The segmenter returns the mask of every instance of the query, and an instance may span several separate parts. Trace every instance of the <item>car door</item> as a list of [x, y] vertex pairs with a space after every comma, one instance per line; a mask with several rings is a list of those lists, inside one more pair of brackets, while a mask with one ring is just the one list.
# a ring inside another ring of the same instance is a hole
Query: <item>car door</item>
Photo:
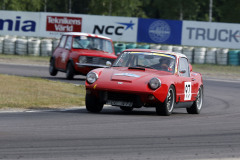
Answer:
[[59, 69], [61, 65], [62, 61], [62, 53], [63, 53], [65, 49], [64, 49], [67, 37], [68, 36], [63, 35], [65, 36], [62, 36], [58, 47], [55, 51], [54, 53], [55, 61], [56, 68], [58, 68]]
[[179, 86], [178, 84], [180, 95], [180, 102], [192, 101], [192, 87], [194, 84], [191, 77], [190, 76], [190, 71], [189, 64], [187, 59], [183, 57], [182, 57], [180, 58], [179, 59], [178, 73], [179, 75]]
[[67, 63], [69, 58], [69, 55], [71, 51], [72, 41], [72, 36], [67, 36], [66, 42], [61, 54], [61, 58], [59, 60], [61, 61], [59, 67], [61, 69], [66, 70]]

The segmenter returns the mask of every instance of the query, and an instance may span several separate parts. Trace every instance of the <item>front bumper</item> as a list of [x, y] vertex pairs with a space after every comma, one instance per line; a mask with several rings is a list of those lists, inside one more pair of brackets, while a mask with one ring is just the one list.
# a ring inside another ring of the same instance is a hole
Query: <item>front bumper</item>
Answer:
[[109, 68], [110, 66], [98, 64], [82, 63], [76, 63], [77, 66], [81, 68], [83, 67], [87, 67], [98, 68]]

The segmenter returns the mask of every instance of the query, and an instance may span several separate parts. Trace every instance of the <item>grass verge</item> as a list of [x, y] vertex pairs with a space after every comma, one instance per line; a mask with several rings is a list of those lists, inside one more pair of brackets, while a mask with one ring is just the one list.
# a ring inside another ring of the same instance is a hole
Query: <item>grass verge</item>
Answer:
[[49, 63], [49, 59], [51, 58], [47, 57], [31, 56], [23, 55], [19, 56], [21, 55], [8, 55], [0, 54], [0, 62], [9, 63], [26, 64], [31, 64], [44, 65], [48, 65]]
[[46, 80], [38, 78], [30, 78], [14, 76], [6, 75], [0, 75], [0, 109], [13, 108], [33, 109], [50, 108], [58, 108], [65, 107], [82, 106], [86, 104], [84, 100], [85, 96], [85, 86], [76, 86], [72, 84], [65, 83]]
[[236, 80], [240, 80], [240, 66], [225, 66], [221, 65], [203, 64], [193, 64], [193, 71], [201, 73], [204, 76], [208, 76], [217, 78], [232, 79]]

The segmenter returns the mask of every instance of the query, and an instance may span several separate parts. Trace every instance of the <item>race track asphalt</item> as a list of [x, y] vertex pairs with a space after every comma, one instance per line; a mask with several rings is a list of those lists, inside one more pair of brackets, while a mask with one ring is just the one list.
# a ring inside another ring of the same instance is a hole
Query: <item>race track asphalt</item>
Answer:
[[[45, 110], [40, 111], [36, 110], [18, 111], [4, 111], [0, 112], [0, 159], [9, 159], [66, 160], [151, 160], [180, 160], [197, 159], [202, 160], [209, 159], [213, 160], [218, 159], [230, 160], [231, 159], [240, 159], [240, 93], [240, 82], [236, 81], [219, 80], [206, 78], [204, 81], [204, 104], [201, 114], [197, 115], [188, 115], [185, 109], [175, 109], [173, 114], [167, 117], [163, 116], [157, 116], [154, 109], [137, 109], [132, 112], [125, 112], [116, 107], [106, 106], [100, 114], [94, 114], [86, 112], [85, 107], [81, 107], [68, 110]], [[46, 66], [24, 66], [0, 64], [0, 73], [15, 75], [40, 77], [55, 80], [65, 81], [65, 74], [60, 74], [56, 77], [49, 77]], [[84, 84], [84, 76], [77, 76], [77, 79], [70, 82], [77, 84]]]

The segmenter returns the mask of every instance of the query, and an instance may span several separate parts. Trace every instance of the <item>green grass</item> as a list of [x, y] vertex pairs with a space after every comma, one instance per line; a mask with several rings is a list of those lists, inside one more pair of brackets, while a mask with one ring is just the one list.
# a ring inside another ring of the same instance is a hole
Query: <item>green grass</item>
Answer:
[[230, 79], [240, 79], [240, 66], [230, 66], [218, 65], [202, 64], [193, 64], [193, 71], [201, 73], [203, 75], [207, 76], [218, 77]]
[[45, 65], [49, 64], [49, 61], [50, 57], [46, 57], [32, 56], [22, 55], [24, 56], [14, 55], [10, 55], [0, 54], [0, 62], [9, 63], [17, 63], [30, 64], [34, 64]]
[[28, 109], [51, 108], [58, 108], [65, 107], [82, 106], [86, 104], [84, 100], [85, 96], [85, 86], [78, 86], [71, 84], [65, 83], [46, 80], [38, 78], [30, 78], [14, 76], [6, 75], [0, 75], [0, 109], [9, 108], [23, 108]]

